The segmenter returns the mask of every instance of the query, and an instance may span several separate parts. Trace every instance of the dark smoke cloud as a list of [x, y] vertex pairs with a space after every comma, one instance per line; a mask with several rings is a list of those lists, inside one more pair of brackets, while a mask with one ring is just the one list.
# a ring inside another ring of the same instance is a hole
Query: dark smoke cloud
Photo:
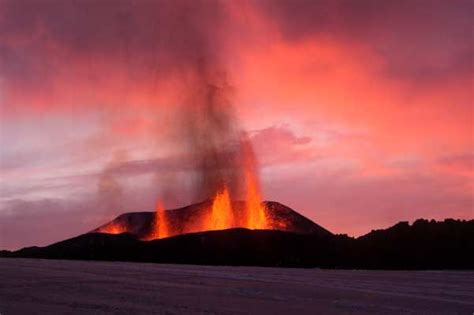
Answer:
[[[71, 53], [71, 58], [79, 54], [83, 58], [107, 58], [110, 54], [124, 66], [130, 79], [143, 75], [152, 79], [173, 74], [181, 78], [183, 95], [182, 106], [171, 124], [175, 127], [176, 141], [181, 144], [185, 152], [178, 168], [189, 166], [194, 169], [182, 185], [175, 185], [184, 179], [179, 173], [167, 172], [160, 168], [155, 171], [157, 190], [157, 198], [171, 199], [174, 204], [180, 193], [174, 190], [191, 185], [192, 202], [212, 197], [223, 185], [230, 189], [233, 196], [237, 196], [242, 189], [240, 182], [242, 175], [241, 138], [242, 134], [232, 107], [232, 88], [226, 76], [226, 70], [221, 57], [225, 39], [222, 34], [228, 20], [226, 4], [222, 1], [120, 1], [112, 3], [87, 1], [75, 3], [56, 1], [45, 1], [40, 4], [34, 2], [27, 8], [23, 5], [12, 2], [5, 3], [5, 10], [8, 14], [3, 30], [8, 30], [18, 38], [28, 38], [26, 46], [37, 45], [47, 52], [50, 42]], [[123, 188], [117, 173], [131, 167], [144, 166], [128, 162], [124, 156], [115, 155], [110, 164], [106, 166], [98, 181], [98, 200], [107, 215], [116, 214], [122, 203]], [[47, 74], [40, 68], [31, 73], [20, 71], [20, 78], [54, 77], [54, 65], [49, 65]], [[12, 60], [15, 56], [7, 52], [17, 48], [13, 39], [4, 47], [10, 63], [24, 65], [24, 60]], [[30, 64], [44, 64], [43, 57], [25, 55]], [[11, 69], [12, 77], [18, 74], [18, 69]], [[32, 67], [25, 67], [24, 71], [31, 71]], [[99, 73], [95, 77], [99, 77], [108, 75]]]
[[[43, 0], [10, 1], [0, 2], [2, 15], [0, 34], [6, 41], [5, 46], [14, 45], [16, 39], [24, 39], [26, 45], [38, 43], [42, 49], [47, 45], [53, 43], [80, 54], [95, 55], [114, 53], [133, 58], [154, 58], [159, 60], [161, 66], [175, 67], [184, 62], [193, 61], [196, 56], [210, 49], [211, 42], [216, 40], [224, 14], [224, 7], [222, 2], [210, 0], [203, 1], [185, 0], [169, 1], [165, 0], [147, 1], [120, 0], [116, 1], [77, 1]], [[139, 56], [134, 55], [138, 52]]]
[[[95, 66], [112, 59], [123, 69], [131, 83], [135, 80], [158, 81], [172, 74], [180, 78], [183, 94], [183, 106], [176, 117], [176, 140], [191, 157], [195, 166], [192, 178], [187, 179], [194, 188], [193, 200], [200, 200], [209, 198], [224, 185], [237, 194], [241, 169], [240, 144], [241, 131], [232, 108], [232, 89], [225, 75], [226, 71], [222, 56], [226, 45], [225, 32], [229, 18], [229, 5], [224, 1], [205, 0], [149, 1], [120, 0], [116, 1], [94, 1], [26, 0], [26, 1], [1, 1], [0, 36], [3, 40], [0, 46], [1, 71], [6, 78], [6, 87], [21, 86], [34, 93], [36, 89], [54, 94], [54, 80], [57, 74], [64, 72], [64, 62], [59, 62], [50, 56], [60, 56], [62, 61], [70, 61], [73, 65], [78, 57], [91, 67], [86, 71], [87, 81], [108, 82], [110, 74], [97, 72]], [[116, 213], [121, 203], [123, 189], [114, 172], [126, 162], [126, 158], [116, 155], [100, 176], [98, 182], [98, 198], [106, 214]], [[156, 177], [161, 187], [183, 179], [168, 173], [164, 176], [161, 170], [156, 170]], [[109, 109], [105, 116], [112, 120], [121, 113], [118, 109]], [[84, 74], [70, 70], [69, 77], [77, 77], [79, 82]], [[178, 195], [169, 189], [162, 189], [162, 193], [171, 196]], [[123, 94], [130, 88], [125, 84]], [[101, 92], [90, 90], [91, 95]], [[97, 89], [97, 85], [91, 85], [90, 89]]]
[[[119, 66], [131, 84], [137, 80], [155, 81], [165, 78], [176, 71], [184, 70], [195, 63], [197, 58], [205, 57], [209, 58], [211, 52], [215, 53], [214, 59], [222, 47], [221, 34], [226, 12], [224, 2], [210, 0], [142, 1], [127, 0], [109, 1], [94, 1], [28, 0], [22, 1], [6, 0], [0, 2], [0, 71], [4, 80], [4, 87], [7, 92], [21, 86], [23, 90], [27, 89], [29, 93], [50, 94], [50, 99], [54, 100], [54, 80], [58, 75], [66, 72], [78, 82], [91, 81], [105, 85], [110, 79], [110, 73], [100, 73], [97, 69], [112, 62]], [[92, 84], [89, 91], [82, 91], [90, 96], [97, 94]], [[64, 66], [77, 64], [78, 60], [82, 63], [80, 69]], [[5, 100], [10, 101], [8, 92]]]
[[234, 111], [232, 101], [232, 88], [228, 82], [224, 73], [219, 73], [213, 64], [204, 59], [200, 59], [197, 65], [195, 74], [190, 83], [189, 94], [185, 99], [186, 104], [182, 108], [179, 114], [180, 129], [183, 142], [197, 166], [192, 179], [194, 187], [194, 201], [211, 198], [217, 191], [225, 187], [231, 190], [231, 194], [235, 196], [239, 193], [241, 177], [240, 162], [240, 136], [241, 132]]
[[[231, 105], [229, 85], [223, 75], [225, 69], [221, 57], [225, 46], [224, 34], [229, 16], [229, 8], [225, 1], [204, 0], [152, 1], [121, 0], [117, 1], [94, 1], [26, 0], [26, 1], [1, 1], [0, 36], [4, 40], [0, 47], [1, 67], [7, 86], [24, 86], [31, 92], [38, 88], [54, 93], [51, 82], [62, 69], [64, 63], [58, 63], [50, 56], [59, 54], [73, 63], [78, 56], [91, 62], [88, 80], [107, 81], [110, 73], [95, 73], [94, 64], [113, 59], [123, 68], [131, 82], [135, 79], [157, 81], [172, 74], [182, 78], [184, 94], [184, 109], [177, 115], [180, 139], [198, 162], [195, 179], [196, 188], [196, 199], [206, 198], [219, 187], [223, 185], [234, 186], [237, 169], [233, 154], [238, 151], [239, 131]], [[106, 169], [99, 183], [99, 195], [105, 195], [104, 199], [116, 199], [121, 190], [117, 182]], [[78, 78], [84, 74], [71, 72], [70, 76]]]
[[317, 39], [321, 36], [338, 41], [353, 42], [368, 46], [388, 63], [383, 74], [391, 78], [409, 80], [411, 84], [424, 84], [444, 80], [470, 76], [472, 71], [472, 57], [474, 53], [472, 42], [472, 16], [474, 12], [474, 2], [469, 0], [460, 0], [446, 1], [440, 0], [422, 1], [404, 0], [394, 1], [362, 0], [358, 1], [346, 0], [296, 0], [292, 1], [282, 0], [264, 0], [254, 2], [260, 12], [275, 22], [286, 40], [293, 41]]

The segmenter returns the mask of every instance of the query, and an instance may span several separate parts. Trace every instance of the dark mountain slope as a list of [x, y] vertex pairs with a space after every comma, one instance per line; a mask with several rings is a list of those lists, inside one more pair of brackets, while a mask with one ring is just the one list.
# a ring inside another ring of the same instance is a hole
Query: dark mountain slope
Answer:
[[[267, 211], [267, 217], [273, 224], [277, 230], [299, 233], [300, 234], [317, 234], [321, 236], [331, 235], [332, 233], [288, 207], [278, 202], [266, 201], [265, 204]], [[131, 213], [124, 213], [113, 220], [92, 231], [93, 232], [100, 232], [102, 228], [112, 225], [121, 226], [123, 230], [139, 238], [143, 238], [147, 235], [151, 228], [155, 213], [153, 212], [135, 212]], [[166, 217], [175, 234], [179, 234], [190, 233], [184, 229], [193, 225], [193, 221], [197, 218], [203, 217], [211, 205], [209, 201], [186, 206], [182, 208], [166, 211]], [[244, 202], [233, 202], [233, 207], [237, 213], [241, 212], [244, 206]]]
[[29, 247], [14, 252], [0, 251], [0, 256], [60, 259], [104, 260], [217, 265], [250, 265], [261, 266], [375, 269], [474, 269], [474, 220], [466, 221], [448, 219], [442, 222], [417, 220], [412, 226], [405, 222], [399, 223], [388, 229], [374, 231], [356, 239], [341, 235], [312, 233], [304, 234], [273, 230], [259, 230], [235, 229], [185, 234], [173, 237], [151, 241], [141, 241], [129, 233], [115, 235], [96, 233], [89, 233], [44, 247]]
[[152, 241], [141, 241], [126, 233], [116, 235], [96, 233], [86, 234], [41, 248], [37, 247], [29, 247], [8, 254], [9, 257], [22, 257], [62, 259], [109, 260], [196, 264], [219, 265], [247, 265], [270, 266], [303, 267], [317, 266], [330, 268], [338, 266], [336, 262], [340, 260], [337, 243], [342, 237], [333, 236], [321, 237], [314, 234], [305, 235], [280, 231], [264, 230], [230, 229], [230, 230], [212, 231], [188, 234]]
[[441, 222], [419, 219], [411, 225], [406, 222], [401, 222], [385, 230], [376, 230], [358, 238], [351, 250], [351, 256], [349, 260], [355, 264], [351, 265], [356, 268], [381, 269], [474, 269], [474, 220], [466, 221], [447, 219]]

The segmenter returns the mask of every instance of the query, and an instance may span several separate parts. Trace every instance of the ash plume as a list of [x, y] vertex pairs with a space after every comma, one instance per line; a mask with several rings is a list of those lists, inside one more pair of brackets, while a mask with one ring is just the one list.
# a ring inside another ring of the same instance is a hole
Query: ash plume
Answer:
[[[224, 1], [195, 1], [180, 0], [172, 2], [161, 1], [154, 4], [138, 5], [140, 15], [135, 16], [124, 9], [123, 14], [132, 28], [144, 21], [147, 26], [146, 41], [132, 40], [128, 37], [123, 40], [126, 51], [133, 50], [134, 45], [143, 44], [154, 57], [150, 59], [150, 69], [156, 84], [161, 80], [168, 77], [179, 78], [177, 89], [180, 93], [175, 120], [166, 123], [165, 129], [171, 126], [174, 144], [181, 149], [182, 161], [181, 165], [193, 165], [189, 177], [185, 176], [186, 182], [181, 184], [183, 177], [178, 171], [170, 171], [157, 170], [152, 184], [160, 199], [166, 199], [166, 203], [176, 204], [185, 187], [192, 202], [203, 201], [214, 197], [217, 192], [225, 187], [229, 190], [232, 199], [242, 198], [244, 189], [243, 170], [246, 159], [244, 155], [253, 154], [253, 150], [242, 150], [244, 133], [238, 123], [233, 102], [234, 89], [227, 74], [226, 64], [229, 56], [226, 52], [230, 15], [230, 4]], [[98, 185], [98, 193], [101, 204], [108, 214], [113, 210], [118, 211], [123, 190], [112, 170], [116, 163], [112, 161], [100, 177]], [[160, 133], [164, 128], [161, 121], [156, 128]], [[157, 18], [151, 20], [146, 12], [151, 14]], [[143, 14], [144, 19], [135, 19]], [[118, 116], [122, 112], [117, 108]], [[129, 60], [130, 64], [136, 60]]]
[[[234, 108], [233, 100], [234, 88], [229, 81], [224, 59], [228, 58], [224, 53], [226, 45], [227, 34], [225, 32], [229, 18], [229, 4], [223, 1], [204, 2], [212, 9], [206, 11], [206, 24], [203, 28], [203, 20], [196, 18], [195, 2], [181, 2], [178, 17], [184, 21], [180, 34], [188, 33], [179, 39], [173, 38], [174, 45], [187, 48], [179, 50], [190, 54], [181, 54], [179, 59], [175, 61], [177, 66], [177, 72], [181, 74], [183, 93], [180, 106], [177, 115], [176, 124], [177, 141], [184, 146], [185, 156], [190, 158], [194, 167], [190, 177], [192, 203], [209, 199], [215, 196], [217, 192], [225, 187], [230, 191], [231, 198], [235, 199], [243, 197], [245, 183], [243, 179], [244, 169], [246, 161], [255, 161], [253, 150], [245, 149], [249, 144], [244, 132], [239, 125]], [[203, 3], [199, 3], [197, 11], [201, 11]]]
[[194, 196], [195, 201], [206, 199], [211, 197], [220, 189], [225, 186], [234, 193], [238, 188], [238, 175], [239, 130], [231, 102], [231, 88], [225, 78], [209, 74], [209, 67], [201, 62], [192, 87], [186, 101], [187, 105], [181, 111], [183, 126], [184, 143], [187, 147], [196, 167], [193, 174]]

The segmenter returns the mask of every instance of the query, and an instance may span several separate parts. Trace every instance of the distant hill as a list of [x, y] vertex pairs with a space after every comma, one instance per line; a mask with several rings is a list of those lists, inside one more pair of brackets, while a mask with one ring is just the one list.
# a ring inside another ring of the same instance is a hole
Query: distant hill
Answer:
[[373, 231], [357, 239], [351, 250], [351, 256], [350, 260], [354, 262], [353, 267], [357, 268], [378, 269], [474, 269], [474, 219], [469, 221], [448, 219], [441, 221], [418, 219], [411, 225], [407, 222], [401, 222], [387, 229]]
[[474, 220], [469, 221], [448, 219], [442, 222], [419, 220], [410, 225], [405, 221], [384, 230], [373, 231], [357, 239], [342, 235], [334, 235], [330, 233], [314, 233], [304, 234], [284, 231], [235, 229], [186, 234], [168, 238], [150, 241], [140, 241], [135, 236], [126, 233], [115, 235], [96, 233], [89, 233], [44, 247], [31, 247], [12, 252], [0, 251], [0, 257], [21, 257], [59, 259], [101, 260], [218, 265], [240, 265], [298, 267], [308, 267], [358, 269], [474, 269]]

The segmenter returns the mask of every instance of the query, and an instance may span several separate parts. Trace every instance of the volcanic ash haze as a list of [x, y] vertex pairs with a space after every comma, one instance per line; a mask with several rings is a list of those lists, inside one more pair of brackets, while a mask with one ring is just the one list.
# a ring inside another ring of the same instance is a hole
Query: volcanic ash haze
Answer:
[[[175, 68], [180, 77], [182, 97], [176, 118], [176, 129], [177, 143], [183, 145], [184, 156], [191, 159], [191, 197], [193, 202], [212, 201], [204, 215], [193, 218], [192, 227], [185, 230], [199, 231], [243, 227], [254, 229], [266, 229], [270, 227], [267, 221], [265, 208], [262, 203], [256, 159], [250, 143], [245, 133], [239, 126], [232, 103], [233, 89], [228, 81], [224, 63], [221, 59], [224, 42], [227, 16], [228, 12], [225, 2], [209, 2], [211, 9], [205, 9], [209, 18], [203, 21], [196, 19], [195, 10], [196, 2], [178, 1], [177, 18], [185, 23], [181, 26], [190, 32], [179, 31], [172, 40], [172, 44], [180, 48], [181, 53], [175, 56]], [[166, 213], [160, 206], [155, 215], [154, 229], [149, 234], [149, 238], [160, 238], [176, 234], [166, 221]], [[245, 200], [245, 206], [235, 210], [232, 203], [237, 200]], [[200, 12], [204, 9], [200, 7], [196, 10]], [[162, 204], [162, 199], [158, 199], [158, 204]]]
[[[284, 222], [275, 222], [268, 217], [266, 208], [262, 200], [256, 159], [252, 146], [245, 133], [239, 126], [231, 102], [231, 89], [224, 76], [216, 76], [206, 68], [200, 66], [194, 75], [186, 100], [187, 102], [181, 109], [178, 116], [177, 132], [179, 141], [184, 145], [185, 157], [191, 157], [193, 167], [192, 190], [194, 202], [199, 203], [204, 210], [189, 212], [194, 217], [185, 219], [186, 223], [169, 220], [172, 211], [164, 211], [162, 200], [158, 200], [158, 204], [149, 229], [144, 239], [151, 240], [186, 233], [242, 227], [252, 229], [277, 229], [285, 226]], [[129, 223], [121, 224], [114, 220], [98, 229], [99, 232], [115, 234], [132, 231], [137, 227], [129, 227]]]
[[[178, 131], [180, 141], [184, 146], [185, 156], [190, 156], [194, 167], [192, 174], [192, 188], [193, 202], [211, 201], [205, 212], [193, 218], [192, 227], [185, 227], [184, 231], [196, 231], [217, 230], [238, 227], [244, 227], [252, 229], [266, 229], [271, 228], [268, 222], [265, 207], [262, 202], [256, 158], [250, 142], [245, 133], [239, 126], [232, 104], [232, 89], [224, 74], [215, 70], [214, 66], [210, 65], [200, 58], [188, 85], [188, 94], [178, 116]], [[179, 234], [173, 227], [162, 222], [153, 224], [154, 228], [149, 237], [151, 239], [164, 237]], [[157, 211], [155, 215], [155, 221], [165, 221], [166, 215], [164, 211]], [[236, 200], [244, 200], [244, 206], [234, 206]], [[167, 232], [156, 231], [161, 228]]]

